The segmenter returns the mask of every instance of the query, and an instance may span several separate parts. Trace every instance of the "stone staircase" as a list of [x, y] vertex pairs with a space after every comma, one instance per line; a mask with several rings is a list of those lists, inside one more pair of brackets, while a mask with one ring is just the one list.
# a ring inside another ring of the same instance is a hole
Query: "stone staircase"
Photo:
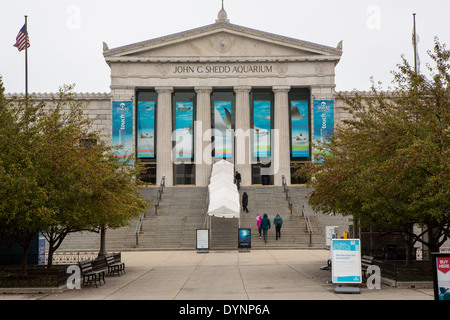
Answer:
[[[340, 216], [328, 216], [313, 212], [307, 203], [307, 197], [311, 190], [301, 186], [289, 186], [293, 209], [291, 214], [283, 187], [275, 186], [263, 186], [241, 187], [240, 196], [246, 191], [249, 197], [249, 213], [241, 213], [241, 219], [210, 218], [206, 216], [208, 202], [207, 188], [182, 186], [164, 188], [160, 205], [156, 212], [153, 205], [149, 206], [139, 234], [139, 240], [137, 246], [135, 234], [137, 220], [132, 220], [129, 226], [114, 230], [110, 229], [106, 234], [106, 251], [141, 250], [171, 250], [196, 249], [196, 229], [203, 229], [211, 222], [210, 235], [210, 250], [237, 249], [237, 228], [252, 228], [252, 249], [273, 248], [325, 248], [325, 225], [339, 226], [339, 232], [348, 231], [348, 219]], [[98, 250], [100, 246], [100, 235], [96, 233], [84, 232], [69, 235], [58, 251], [69, 251]], [[269, 231], [267, 244], [259, 237], [256, 222], [256, 215], [267, 213], [272, 223], [277, 211], [283, 218], [284, 222], [279, 240], [275, 240], [275, 229], [273, 225]], [[148, 187], [142, 190], [143, 195], [149, 199], [156, 199], [158, 187]], [[305, 218], [302, 214], [303, 203], [310, 219], [313, 233], [311, 237], [306, 230]]]

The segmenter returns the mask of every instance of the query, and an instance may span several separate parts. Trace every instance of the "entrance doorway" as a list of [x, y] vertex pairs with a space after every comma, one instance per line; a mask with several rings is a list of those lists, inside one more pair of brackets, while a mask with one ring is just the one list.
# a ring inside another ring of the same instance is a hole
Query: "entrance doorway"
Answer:
[[174, 185], [195, 185], [195, 165], [191, 163], [175, 163], [174, 166]]

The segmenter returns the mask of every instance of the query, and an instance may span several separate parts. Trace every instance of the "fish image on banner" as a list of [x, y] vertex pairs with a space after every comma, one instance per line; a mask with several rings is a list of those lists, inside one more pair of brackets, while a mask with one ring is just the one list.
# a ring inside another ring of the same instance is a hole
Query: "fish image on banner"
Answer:
[[306, 157], [310, 157], [309, 146], [309, 128], [308, 105], [308, 101], [291, 101], [291, 108], [290, 112], [291, 116], [291, 150], [293, 158]]
[[253, 157], [271, 157], [271, 101], [254, 101], [253, 110], [254, 131], [253, 134]]
[[214, 156], [220, 158], [232, 158], [232, 144], [233, 140], [232, 135], [232, 124], [231, 105], [231, 101], [215, 101], [214, 104]]

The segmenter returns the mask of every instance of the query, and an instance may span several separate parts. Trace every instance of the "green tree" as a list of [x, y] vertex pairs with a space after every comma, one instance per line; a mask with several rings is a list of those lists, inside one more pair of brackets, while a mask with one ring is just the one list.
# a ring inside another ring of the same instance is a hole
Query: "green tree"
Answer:
[[[126, 224], [134, 217], [144, 210], [147, 204], [140, 194], [138, 183], [134, 177], [141, 171], [140, 165], [126, 166], [113, 153], [113, 148], [102, 142], [100, 132], [92, 131], [92, 121], [83, 112], [82, 104], [74, 100], [71, 86], [64, 86], [50, 104], [28, 102], [27, 107], [20, 101], [2, 103], [2, 111], [9, 116], [9, 125], [0, 129], [0, 135], [9, 136], [13, 132], [14, 142], [3, 145], [1, 160], [0, 173], [9, 183], [6, 189], [1, 191], [2, 203], [8, 204], [0, 208], [0, 219], [5, 222], [0, 228], [4, 234], [15, 234], [19, 231], [28, 235], [32, 238], [39, 232], [44, 233], [49, 245], [49, 265], [51, 266], [52, 256], [69, 233], [83, 230], [96, 231], [101, 230], [105, 226], [116, 228]], [[16, 189], [20, 191], [12, 200], [8, 200], [8, 195]], [[31, 109], [34, 116], [25, 117]]]
[[[404, 58], [394, 75], [394, 89], [386, 94], [373, 86], [370, 98], [355, 91], [353, 98], [343, 97], [352, 117], [336, 128], [335, 133], [326, 143], [317, 148], [330, 151], [323, 154], [322, 161], [308, 164], [298, 173], [307, 176], [308, 183], [314, 190], [314, 196], [310, 198], [311, 205], [317, 210], [328, 212], [336, 211], [346, 215], [351, 215], [364, 226], [399, 231], [403, 233], [407, 248], [411, 249], [415, 241], [423, 242], [433, 253], [450, 237], [450, 219], [449, 168], [450, 88], [449, 60], [450, 52], [436, 38], [434, 51], [429, 53], [434, 65], [427, 66], [431, 74], [430, 78], [415, 72]], [[428, 237], [413, 232], [413, 225], [423, 227]], [[412, 252], [407, 252], [409, 260]]]

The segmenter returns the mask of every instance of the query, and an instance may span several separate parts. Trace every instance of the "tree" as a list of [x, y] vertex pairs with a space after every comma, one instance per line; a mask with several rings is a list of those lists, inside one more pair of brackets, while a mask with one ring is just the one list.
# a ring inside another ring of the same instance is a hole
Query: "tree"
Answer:
[[[144, 210], [147, 204], [139, 192], [139, 185], [135, 178], [141, 169], [139, 165], [127, 166], [113, 154], [113, 148], [102, 142], [100, 132], [92, 131], [92, 121], [83, 112], [82, 104], [74, 100], [71, 86], [64, 86], [50, 104], [28, 102], [26, 108], [20, 100], [10, 104], [3, 100], [1, 110], [8, 118], [8, 125], [0, 127], [0, 136], [13, 136], [14, 143], [9, 142], [0, 146], [2, 153], [0, 164], [0, 177], [9, 183], [0, 192], [0, 197], [5, 205], [0, 208], [0, 219], [4, 222], [0, 228], [4, 234], [17, 234], [17, 231], [24, 232], [32, 238], [39, 232], [44, 233], [49, 245], [49, 267], [51, 264], [53, 255], [68, 233], [84, 230], [101, 230], [105, 225], [115, 228], [125, 225], [134, 217]], [[16, 189], [20, 191], [11, 199], [7, 196]]]
[[[394, 75], [394, 89], [386, 94], [372, 85], [372, 94], [369, 98], [355, 91], [353, 98], [343, 97], [353, 118], [344, 121], [342, 126], [336, 128], [334, 136], [318, 148], [330, 152], [322, 154], [322, 161], [308, 164], [298, 173], [307, 176], [309, 186], [314, 187], [314, 195], [309, 201], [316, 210], [327, 212], [337, 211], [345, 215], [352, 215], [364, 226], [376, 227], [382, 230], [387, 228], [402, 232], [409, 250], [415, 241], [420, 241], [432, 251], [437, 251], [444, 241], [450, 237], [450, 196], [449, 191], [450, 171], [449, 162], [450, 94], [449, 51], [435, 39], [434, 52], [428, 52], [435, 66], [427, 66], [432, 78], [416, 73], [404, 58]], [[414, 224], [423, 227], [428, 237], [413, 233]], [[407, 258], [411, 258], [410, 251]]]

